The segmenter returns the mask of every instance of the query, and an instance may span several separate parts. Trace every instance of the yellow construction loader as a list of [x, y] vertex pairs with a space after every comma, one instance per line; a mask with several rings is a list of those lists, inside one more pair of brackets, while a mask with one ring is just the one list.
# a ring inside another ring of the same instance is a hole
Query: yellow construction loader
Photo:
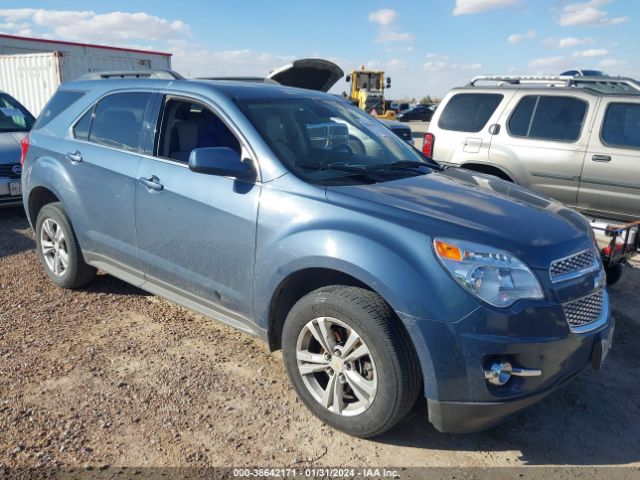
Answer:
[[[280, 84], [299, 88], [303, 88], [328, 92], [344, 74], [341, 68], [331, 61], [322, 59], [301, 59], [273, 70], [267, 78]], [[346, 95], [350, 101], [362, 109], [380, 118], [390, 120], [395, 120], [395, 112], [387, 107], [392, 103], [384, 100], [384, 88], [390, 88], [390, 78], [386, 78], [386, 84], [383, 71], [365, 70], [364, 65], [361, 70], [355, 70], [345, 78], [350, 84], [350, 92]]]
[[360, 70], [354, 70], [351, 75], [347, 75], [346, 81], [350, 83], [349, 97], [352, 102], [362, 109], [377, 117], [391, 120], [395, 119], [395, 112], [387, 108], [387, 105], [384, 98], [384, 92], [385, 88], [390, 88], [391, 84], [391, 80], [388, 76], [385, 83], [384, 71], [365, 70], [364, 64]]

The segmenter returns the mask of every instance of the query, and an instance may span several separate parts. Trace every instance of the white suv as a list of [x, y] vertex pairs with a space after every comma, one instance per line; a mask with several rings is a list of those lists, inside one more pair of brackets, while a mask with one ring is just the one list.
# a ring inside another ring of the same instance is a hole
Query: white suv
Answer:
[[459, 166], [500, 177], [561, 201], [591, 216], [624, 220], [640, 220], [640, 84], [633, 80], [616, 77], [573, 77], [563, 76], [547, 77], [483, 76], [474, 78], [467, 86], [450, 91], [435, 114], [425, 138], [423, 152], [442, 163]]

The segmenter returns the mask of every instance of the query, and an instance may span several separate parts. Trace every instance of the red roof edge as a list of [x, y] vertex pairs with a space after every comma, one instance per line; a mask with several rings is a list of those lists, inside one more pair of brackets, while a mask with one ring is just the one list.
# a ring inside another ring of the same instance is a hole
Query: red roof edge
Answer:
[[133, 49], [129, 48], [108, 46], [58, 40], [53, 40], [38, 38], [18, 36], [0, 33], [0, 38], [12, 39], [46, 43], [52, 44], [85, 47], [102, 49], [135, 53], [139, 53], [157, 55], [172, 57], [172, 53], [161, 52], [149, 50]]

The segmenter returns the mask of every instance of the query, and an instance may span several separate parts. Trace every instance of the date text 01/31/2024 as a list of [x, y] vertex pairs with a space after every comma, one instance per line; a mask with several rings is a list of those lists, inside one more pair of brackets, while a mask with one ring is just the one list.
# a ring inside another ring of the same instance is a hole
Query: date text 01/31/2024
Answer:
[[254, 468], [250, 469], [233, 469], [232, 473], [234, 477], [244, 477], [248, 478], [255, 477], [261, 478], [265, 477], [282, 478], [315, 478], [319, 477], [330, 478], [398, 478], [398, 473], [396, 470], [383, 468], [307, 468], [303, 469], [287, 468]]

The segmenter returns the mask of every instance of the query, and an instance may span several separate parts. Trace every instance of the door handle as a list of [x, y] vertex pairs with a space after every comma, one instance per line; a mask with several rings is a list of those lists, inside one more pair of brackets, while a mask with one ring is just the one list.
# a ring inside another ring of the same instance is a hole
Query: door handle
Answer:
[[143, 177], [139, 177], [139, 182], [149, 190], [162, 191], [164, 187], [160, 182], [159, 178], [153, 175], [147, 178]]
[[607, 155], [593, 155], [592, 158], [593, 161], [598, 162], [610, 162], [611, 160], [611, 156]]
[[79, 151], [74, 151], [76, 152], [70, 152], [66, 154], [66, 158], [73, 162], [77, 163], [82, 161], [84, 159]]

